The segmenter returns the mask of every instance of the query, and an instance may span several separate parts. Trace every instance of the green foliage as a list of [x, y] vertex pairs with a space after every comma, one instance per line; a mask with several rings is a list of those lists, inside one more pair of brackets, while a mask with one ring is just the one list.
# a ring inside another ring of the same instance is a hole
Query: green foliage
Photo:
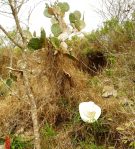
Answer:
[[60, 42], [58, 38], [56, 37], [51, 37], [50, 40], [55, 49], [58, 49], [60, 46]]
[[115, 56], [110, 54], [107, 58], [108, 63], [111, 65], [115, 64], [116, 62], [116, 57]]
[[5, 139], [1, 138], [0, 139], [0, 145], [3, 145], [5, 141]]
[[69, 14], [69, 17], [70, 23], [74, 23], [78, 21], [80, 21], [81, 17], [81, 15], [80, 11], [74, 11], [74, 12]]
[[33, 148], [32, 146], [34, 146], [29, 142], [24, 140], [22, 137], [17, 136], [13, 138], [11, 146], [11, 149], [20, 149]]
[[135, 38], [135, 22], [133, 21], [128, 20], [124, 22], [123, 25], [124, 32], [125, 32], [129, 40], [134, 40]]
[[82, 53], [85, 57], [85, 55], [89, 54], [92, 49], [88, 47], [84, 48], [82, 51]]
[[36, 37], [36, 31], [33, 32], [33, 37]]
[[112, 18], [112, 19], [105, 21], [104, 24], [103, 28], [101, 29], [101, 33], [104, 34], [106, 34], [111, 31], [116, 29], [119, 25], [119, 22], [117, 18]]
[[91, 128], [92, 126], [92, 131], [95, 133], [103, 133], [108, 131], [108, 128], [104, 128], [106, 127], [103, 125], [101, 120], [97, 120], [99, 121], [94, 121], [96, 122], [92, 123]]
[[41, 29], [40, 38], [36, 37], [31, 38], [29, 42], [28, 43], [28, 48], [35, 50], [41, 49], [41, 48], [45, 46], [46, 37], [46, 33], [44, 29], [42, 27]]
[[60, 23], [55, 23], [57, 24], [53, 24], [51, 28], [51, 30], [55, 37], [57, 37], [62, 33], [62, 29], [59, 24]]
[[75, 23], [76, 19], [76, 18], [74, 14], [75, 13], [70, 13], [69, 17], [70, 23]]
[[135, 148], [135, 141], [132, 141], [129, 145], [129, 147]]
[[73, 115], [73, 123], [72, 121], [73, 124], [71, 125], [79, 123], [81, 121], [80, 114], [78, 113], [76, 113], [76, 110]]
[[97, 31], [92, 31], [91, 33], [87, 34], [85, 34], [85, 38], [90, 42], [94, 42], [98, 40], [96, 39], [99, 39], [101, 35], [101, 31], [95, 30]]
[[79, 20], [74, 23], [75, 24], [75, 28], [79, 31], [81, 31], [85, 26], [85, 22], [83, 20]]
[[107, 76], [111, 77], [111, 75], [112, 77], [114, 73], [113, 69], [109, 68], [111, 69], [106, 69], [105, 71]]
[[43, 129], [42, 128], [42, 133], [44, 137], [50, 138], [56, 136], [56, 132], [55, 131], [52, 127], [52, 126], [47, 123], [46, 123]]
[[[68, 28], [67, 24], [65, 23], [64, 18], [66, 12], [69, 11], [70, 7], [68, 3], [66, 2], [59, 2], [57, 1], [55, 2], [49, 6], [50, 5], [46, 4], [46, 7], [44, 11], [44, 15], [49, 18], [51, 18], [51, 24], [52, 22], [51, 31], [55, 37], [57, 37], [67, 29], [65, 28]], [[85, 26], [84, 18], [82, 19], [81, 20], [81, 15], [80, 11], [75, 11], [72, 13], [70, 13], [69, 17], [70, 23], [72, 27], [77, 29], [78, 31], [82, 30]]]
[[41, 48], [42, 47], [42, 43], [40, 39], [38, 38], [34, 38], [30, 39], [30, 40], [28, 44], [28, 48], [35, 50], [37, 50]]
[[46, 33], [44, 29], [45, 28], [41, 28], [41, 32], [40, 39], [45, 40], [46, 38]]
[[105, 147], [96, 145], [96, 144], [83, 141], [81, 142], [80, 143], [81, 148], [88, 149], [105, 149]]
[[10, 78], [9, 77], [6, 81], [6, 84], [10, 87], [11, 87], [13, 80]]
[[60, 2], [56, 5], [60, 7], [62, 13], [65, 14], [65, 12], [69, 11], [69, 7], [70, 8], [68, 4], [69, 3], [63, 2], [64, 3]]
[[81, 15], [80, 11], [76, 10], [75, 12], [74, 10], [74, 13], [76, 20], [80, 20], [81, 19]]
[[41, 42], [42, 47], [45, 47], [46, 37], [46, 33], [44, 29], [45, 28], [41, 28], [40, 40]]
[[21, 56], [22, 50], [20, 48], [16, 47], [13, 49], [13, 52], [14, 54], [19, 56], [20, 54]]
[[93, 78], [88, 81], [88, 84], [93, 87], [97, 87], [100, 83], [101, 85], [101, 83], [100, 79], [96, 76], [93, 77]]
[[80, 11], [74, 11], [74, 12], [69, 14], [69, 19], [71, 24], [73, 28], [75, 28], [79, 31], [83, 29], [85, 27], [85, 23], [83, 19], [81, 21], [81, 15]]
[[70, 7], [69, 6], [67, 2], [55, 2], [54, 5], [50, 6], [50, 8], [47, 4], [45, 10], [44, 11], [44, 15], [49, 18], [52, 18], [53, 16], [57, 17], [54, 15], [59, 15], [64, 17], [66, 11], [67, 12], [68, 11]]

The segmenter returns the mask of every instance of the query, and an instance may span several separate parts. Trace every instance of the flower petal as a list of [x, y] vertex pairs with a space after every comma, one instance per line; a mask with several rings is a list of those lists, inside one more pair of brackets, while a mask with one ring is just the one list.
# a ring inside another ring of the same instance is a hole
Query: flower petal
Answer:
[[81, 119], [85, 122], [91, 123], [95, 121], [100, 117], [101, 113], [101, 108], [93, 102], [91, 101], [89, 102], [83, 102], [79, 104], [79, 111]]

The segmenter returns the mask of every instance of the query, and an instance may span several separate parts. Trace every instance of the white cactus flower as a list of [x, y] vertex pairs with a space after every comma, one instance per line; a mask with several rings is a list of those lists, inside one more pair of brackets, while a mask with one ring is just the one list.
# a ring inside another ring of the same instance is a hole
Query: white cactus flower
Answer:
[[101, 114], [101, 108], [93, 102], [91, 101], [89, 102], [83, 102], [79, 104], [79, 110], [80, 116], [83, 121], [88, 123], [92, 123], [96, 121], [100, 116]]
[[60, 45], [61, 49], [62, 47], [63, 52], [67, 52], [68, 48], [68, 46], [65, 42], [61, 42]]
[[69, 33], [67, 32], [63, 32], [63, 33], [59, 35], [58, 39], [61, 41], [64, 41], [69, 38]]
[[58, 38], [60, 41], [64, 41], [68, 39], [69, 39], [70, 36], [72, 32], [72, 29], [69, 27], [67, 27], [65, 31], [58, 36]]

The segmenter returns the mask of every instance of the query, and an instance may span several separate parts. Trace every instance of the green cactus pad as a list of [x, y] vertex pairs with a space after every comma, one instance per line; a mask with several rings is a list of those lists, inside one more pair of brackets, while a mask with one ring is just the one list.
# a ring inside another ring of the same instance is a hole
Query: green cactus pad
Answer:
[[56, 49], [58, 49], [60, 46], [60, 42], [58, 38], [56, 37], [51, 37], [50, 40], [52, 44], [55, 48]]
[[72, 13], [70, 13], [69, 17], [70, 23], [74, 23], [78, 21], [80, 21], [81, 15], [80, 11], [75, 11]]
[[75, 23], [76, 19], [76, 18], [74, 13], [70, 13], [69, 16], [70, 23]]
[[81, 15], [80, 11], [76, 11], [78, 10], [74, 11], [74, 13], [76, 20], [80, 20], [81, 19]]
[[33, 38], [29, 41], [28, 46], [28, 48], [35, 50], [37, 50], [41, 48], [42, 46], [41, 40], [38, 38]]
[[62, 32], [62, 29], [61, 29], [59, 24], [57, 23], [55, 24], [53, 24], [51, 28], [51, 30], [54, 35], [54, 36], [58, 37]]
[[13, 81], [13, 80], [9, 78], [9, 79], [6, 80], [6, 84], [10, 87], [11, 87], [11, 85]]
[[82, 30], [85, 26], [85, 22], [82, 20], [77, 21], [75, 23], [75, 27], [78, 31]]
[[41, 28], [41, 31], [40, 38], [45, 40], [46, 38], [46, 33], [44, 29], [45, 28]]
[[64, 3], [60, 2], [56, 5], [60, 7], [62, 13], [64, 13], [68, 11], [70, 7], [69, 7], [68, 3], [64, 2], [62, 2]]

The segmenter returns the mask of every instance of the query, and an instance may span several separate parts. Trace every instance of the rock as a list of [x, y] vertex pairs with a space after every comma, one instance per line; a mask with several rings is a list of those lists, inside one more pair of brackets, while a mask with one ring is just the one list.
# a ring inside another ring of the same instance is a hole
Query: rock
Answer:
[[114, 89], [114, 86], [104, 86], [102, 93], [102, 97], [107, 98], [111, 97], [109, 96], [117, 97], [117, 90]]

